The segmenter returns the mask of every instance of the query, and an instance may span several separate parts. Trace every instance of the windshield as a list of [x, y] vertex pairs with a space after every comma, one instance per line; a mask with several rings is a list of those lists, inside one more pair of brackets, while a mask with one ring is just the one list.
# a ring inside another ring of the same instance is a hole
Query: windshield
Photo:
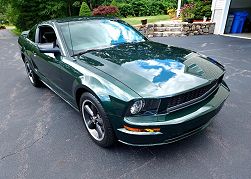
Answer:
[[145, 37], [131, 27], [127, 25], [121, 21], [107, 20], [90, 20], [86, 21], [77, 21], [66, 23], [61, 23], [61, 30], [67, 45], [69, 49], [73, 51], [74, 55], [82, 51], [93, 49], [96, 49], [109, 46], [121, 44], [125, 43], [138, 42], [144, 41]]

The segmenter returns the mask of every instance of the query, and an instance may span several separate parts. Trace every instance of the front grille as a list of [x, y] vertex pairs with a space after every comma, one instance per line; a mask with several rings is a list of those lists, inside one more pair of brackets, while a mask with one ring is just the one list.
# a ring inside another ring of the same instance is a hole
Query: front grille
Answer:
[[159, 115], [160, 114], [171, 112], [184, 107], [185, 106], [190, 104], [191, 103], [196, 103], [196, 101], [200, 101], [202, 99], [200, 98], [205, 98], [213, 91], [217, 88], [219, 83], [221, 83], [222, 77], [220, 79], [213, 81], [209, 84], [200, 88], [178, 95], [172, 97], [162, 98], [161, 101], [158, 111]]

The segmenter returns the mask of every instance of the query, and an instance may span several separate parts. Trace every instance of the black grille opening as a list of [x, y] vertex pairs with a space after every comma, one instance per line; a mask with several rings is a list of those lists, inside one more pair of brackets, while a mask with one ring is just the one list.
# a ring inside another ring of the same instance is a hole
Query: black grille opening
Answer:
[[220, 84], [222, 80], [222, 78], [218, 79], [220, 80], [216, 80], [207, 85], [197, 89], [178, 95], [172, 97], [162, 98], [161, 101], [158, 112], [160, 114], [167, 113], [169, 110], [170, 109], [171, 111], [182, 106], [182, 105], [186, 105], [188, 103], [193, 100], [200, 99], [204, 95], [207, 93], [213, 91], [216, 87], [217, 89], [218, 84]]

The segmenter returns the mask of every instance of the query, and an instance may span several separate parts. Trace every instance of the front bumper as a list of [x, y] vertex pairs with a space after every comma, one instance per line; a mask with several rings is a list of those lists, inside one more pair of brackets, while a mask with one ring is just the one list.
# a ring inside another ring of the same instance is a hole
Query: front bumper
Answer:
[[128, 117], [123, 119], [123, 125], [135, 128], [160, 128], [160, 132], [135, 132], [127, 130], [123, 127], [119, 128], [115, 132], [119, 141], [126, 144], [139, 146], [158, 145], [170, 143], [180, 140], [184, 138], [192, 135], [202, 130], [208, 126], [212, 119], [220, 110], [228, 96], [230, 91], [226, 84], [224, 83], [219, 86], [219, 88], [216, 93], [201, 102], [180, 110], [169, 114], [152, 116]]

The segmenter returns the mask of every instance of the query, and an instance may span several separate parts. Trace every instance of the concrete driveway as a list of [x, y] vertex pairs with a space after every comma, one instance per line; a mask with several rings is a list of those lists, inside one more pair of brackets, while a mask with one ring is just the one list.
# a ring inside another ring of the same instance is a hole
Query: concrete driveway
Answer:
[[113, 149], [103, 149], [94, 144], [88, 136], [79, 114], [47, 88], [36, 89], [31, 85], [26, 76], [24, 66], [19, 55], [19, 50], [17, 44], [17, 38], [12, 36], [7, 30], [0, 30], [0, 175], [0, 179], [17, 178], [71, 178], [75, 179], [80, 178], [197, 178], [210, 178], [243, 179], [251, 177], [251, 78], [251, 41], [247, 40], [220, 36], [205, 36], [170, 38], [157, 38], [152, 40], [195, 50], [215, 58], [225, 66], [227, 70], [225, 78], [231, 90], [231, 94], [221, 112], [215, 117], [215, 121], [202, 133], [173, 144], [153, 147], [132, 147], [118, 143]]

